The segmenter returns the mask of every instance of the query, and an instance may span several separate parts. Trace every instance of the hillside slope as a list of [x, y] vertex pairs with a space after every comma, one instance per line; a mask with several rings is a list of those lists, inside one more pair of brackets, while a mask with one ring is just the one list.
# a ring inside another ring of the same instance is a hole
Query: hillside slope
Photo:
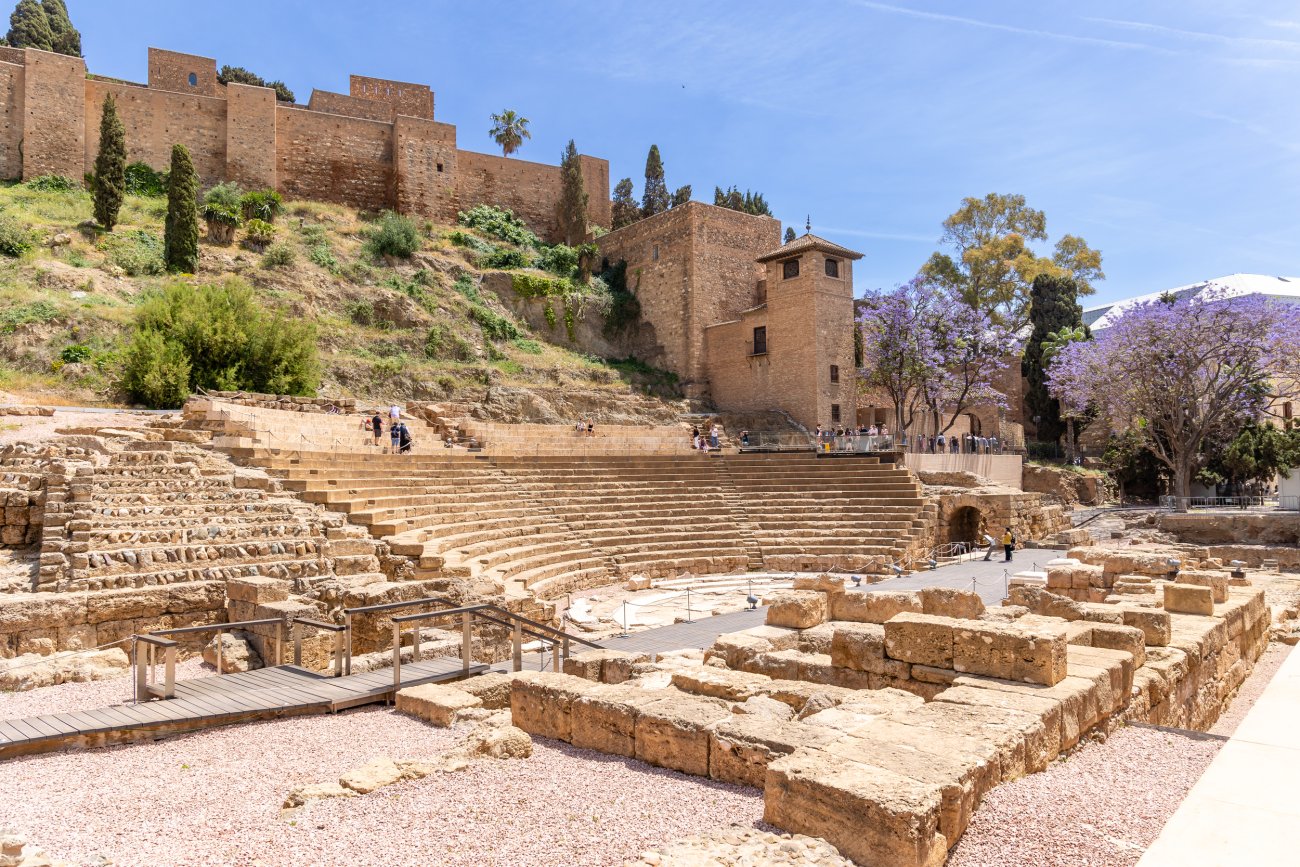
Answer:
[[683, 411], [674, 377], [631, 361], [611, 362], [554, 346], [513, 318], [492, 292], [479, 292], [487, 260], [545, 280], [546, 275], [529, 267], [536, 250], [459, 227], [420, 225], [420, 249], [408, 259], [372, 256], [364, 247], [375, 217], [342, 207], [312, 202], [286, 202], [270, 257], [235, 243], [223, 246], [202, 240], [199, 273], [180, 277], [162, 274], [160, 255], [166, 199], [128, 195], [118, 226], [110, 235], [92, 226], [90, 194], [39, 180], [0, 187], [0, 250], [9, 236], [30, 241], [31, 249], [17, 257], [0, 256], [0, 389], [28, 402], [123, 404], [116, 373], [138, 302], [150, 291], [172, 282], [213, 283], [235, 278], [251, 284], [262, 301], [316, 324], [322, 371], [321, 393], [358, 398], [444, 400], [484, 405], [481, 412], [506, 420], [567, 420], [573, 413], [596, 412], [628, 422], [669, 420]]

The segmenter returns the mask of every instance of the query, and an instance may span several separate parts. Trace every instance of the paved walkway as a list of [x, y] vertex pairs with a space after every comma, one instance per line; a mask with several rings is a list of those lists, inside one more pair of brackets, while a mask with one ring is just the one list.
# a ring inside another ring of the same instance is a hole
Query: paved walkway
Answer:
[[933, 571], [924, 571], [891, 579], [860, 588], [865, 592], [902, 590], [909, 591], [932, 587], [948, 587], [962, 589], [975, 589], [987, 605], [998, 605], [1006, 595], [1005, 571], [1008, 577], [1018, 572], [1041, 568], [1047, 561], [1062, 556], [1063, 552], [1051, 549], [1024, 549], [1014, 552], [1012, 564], [1004, 563], [1000, 552], [987, 562], [983, 561], [981, 553], [973, 560], [944, 565]]
[[1253, 707], [1139, 862], [1137, 867], [1235, 867], [1239, 865], [1279, 865], [1300, 863], [1294, 832], [1300, 821], [1300, 803], [1295, 796], [1295, 783], [1300, 774], [1300, 652], [1290, 654]]

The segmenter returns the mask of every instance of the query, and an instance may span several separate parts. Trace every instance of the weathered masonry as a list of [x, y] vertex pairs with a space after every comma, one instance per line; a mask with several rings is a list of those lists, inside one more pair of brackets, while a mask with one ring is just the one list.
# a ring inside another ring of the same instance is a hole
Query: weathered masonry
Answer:
[[[364, 209], [393, 209], [447, 223], [455, 221], [457, 211], [485, 203], [511, 208], [542, 236], [553, 240], [558, 234], [556, 211], [561, 189], [559, 167], [458, 149], [455, 126], [434, 120], [434, 94], [428, 86], [352, 75], [349, 95], [314, 90], [307, 106], [278, 103], [272, 89], [218, 81], [215, 59], [149, 48], [148, 85], [89, 76], [83, 59], [31, 49], [0, 48], [0, 177], [25, 179], [50, 173], [80, 179], [94, 164], [103, 99], [112, 93], [125, 129], [129, 159], [165, 169], [174, 143], [187, 145], [204, 186], [231, 179], [249, 187], [273, 187], [289, 197], [331, 201]], [[601, 226], [611, 225], [608, 161], [581, 155], [582, 172], [589, 198], [588, 221]]]

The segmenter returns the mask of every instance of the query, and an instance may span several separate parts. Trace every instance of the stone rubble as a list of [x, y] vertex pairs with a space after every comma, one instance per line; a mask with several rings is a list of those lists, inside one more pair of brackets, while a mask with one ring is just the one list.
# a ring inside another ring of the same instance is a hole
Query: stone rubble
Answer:
[[853, 863], [840, 855], [836, 849], [824, 840], [797, 834], [779, 834], [755, 828], [732, 827], [711, 833], [697, 835], [646, 851], [637, 859], [625, 862], [625, 867], [762, 867], [766, 865], [790, 865], [794, 867], [852, 867]]

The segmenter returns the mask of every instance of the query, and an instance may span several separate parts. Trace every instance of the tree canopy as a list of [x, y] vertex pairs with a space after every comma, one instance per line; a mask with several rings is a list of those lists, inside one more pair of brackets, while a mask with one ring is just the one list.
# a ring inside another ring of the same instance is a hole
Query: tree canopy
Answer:
[[1031, 415], [1035, 420], [1037, 440], [1045, 442], [1057, 442], [1066, 429], [1061, 419], [1059, 402], [1048, 391], [1044, 343], [1053, 335], [1066, 328], [1082, 327], [1082, 309], [1077, 302], [1078, 286], [1071, 277], [1041, 274], [1034, 279], [1030, 291], [1029, 321], [1032, 331], [1024, 346], [1021, 371], [1029, 383], [1024, 397]]
[[198, 268], [198, 222], [197, 203], [198, 179], [188, 150], [183, 144], [174, 144], [172, 150], [168, 182], [168, 204], [165, 222], [164, 247], [164, 260], [168, 271], [192, 273]]
[[289, 103], [296, 103], [295, 96], [283, 81], [267, 81], [260, 76], [242, 67], [234, 67], [224, 64], [218, 74], [218, 81], [223, 84], [235, 83], [269, 88], [275, 91], [277, 101]]
[[513, 110], [507, 109], [500, 113], [491, 115], [493, 127], [489, 130], [489, 134], [497, 145], [501, 147], [504, 156], [508, 157], [519, 150], [523, 143], [524, 139], [531, 139], [531, 133], [529, 129], [529, 120], [521, 116]]
[[665, 179], [664, 165], [657, 145], [652, 144], [647, 155], [641, 211], [641, 217], [649, 217], [667, 210], [672, 205]]
[[580, 160], [574, 140], [570, 139], [562, 155], [561, 164], [561, 197], [557, 207], [557, 217], [564, 243], [570, 246], [580, 245], [585, 239], [587, 232], [587, 215], [588, 195], [585, 189]]
[[790, 243], [796, 239], [796, 230], [792, 227], [787, 227], [785, 230], [783, 243], [787, 244]]
[[1069, 413], [1094, 407], [1116, 427], [1135, 431], [1172, 474], [1175, 496], [1187, 497], [1206, 443], [1235, 434], [1243, 419], [1260, 417], [1272, 397], [1292, 394], [1300, 380], [1300, 310], [1255, 296], [1232, 298], [1189, 298], [1136, 304], [1090, 341], [1072, 342], [1061, 350], [1049, 368], [1049, 389]]
[[623, 178], [615, 186], [611, 197], [612, 229], [618, 229], [636, 222], [641, 216], [639, 207], [635, 199], [632, 178]]
[[966, 197], [957, 211], [944, 220], [941, 241], [951, 252], [935, 252], [922, 267], [921, 273], [1012, 330], [1018, 330], [1027, 323], [1032, 282], [1041, 275], [1073, 278], [1080, 296], [1093, 293], [1093, 282], [1104, 279], [1099, 252], [1090, 248], [1081, 237], [1065, 234], [1058, 240], [1050, 257], [1034, 252], [1031, 243], [1048, 241], [1045, 213], [1027, 206], [1025, 196], [991, 193], [980, 199]]
[[108, 231], [112, 231], [117, 222], [126, 191], [126, 151], [124, 127], [116, 112], [116, 101], [111, 93], [105, 96], [102, 109], [99, 144], [94, 169], [93, 211], [96, 221]]
[[6, 36], [6, 44], [15, 48], [30, 48], [48, 51], [54, 51], [54, 33], [47, 13], [37, 0], [19, 0], [10, 18], [11, 26]]
[[73, 26], [64, 0], [42, 0], [42, 7], [46, 14], [53, 37], [53, 51], [64, 55], [80, 57], [82, 53], [81, 48], [81, 36], [78, 30]]
[[714, 205], [754, 215], [767, 216], [773, 215], [762, 194], [747, 190], [742, 194], [737, 187], [733, 186], [724, 191], [721, 187], [715, 187]]
[[692, 194], [692, 186], [688, 184], [680, 187], [673, 192], [670, 203], [670, 207], [677, 207], [685, 204], [690, 201]]

